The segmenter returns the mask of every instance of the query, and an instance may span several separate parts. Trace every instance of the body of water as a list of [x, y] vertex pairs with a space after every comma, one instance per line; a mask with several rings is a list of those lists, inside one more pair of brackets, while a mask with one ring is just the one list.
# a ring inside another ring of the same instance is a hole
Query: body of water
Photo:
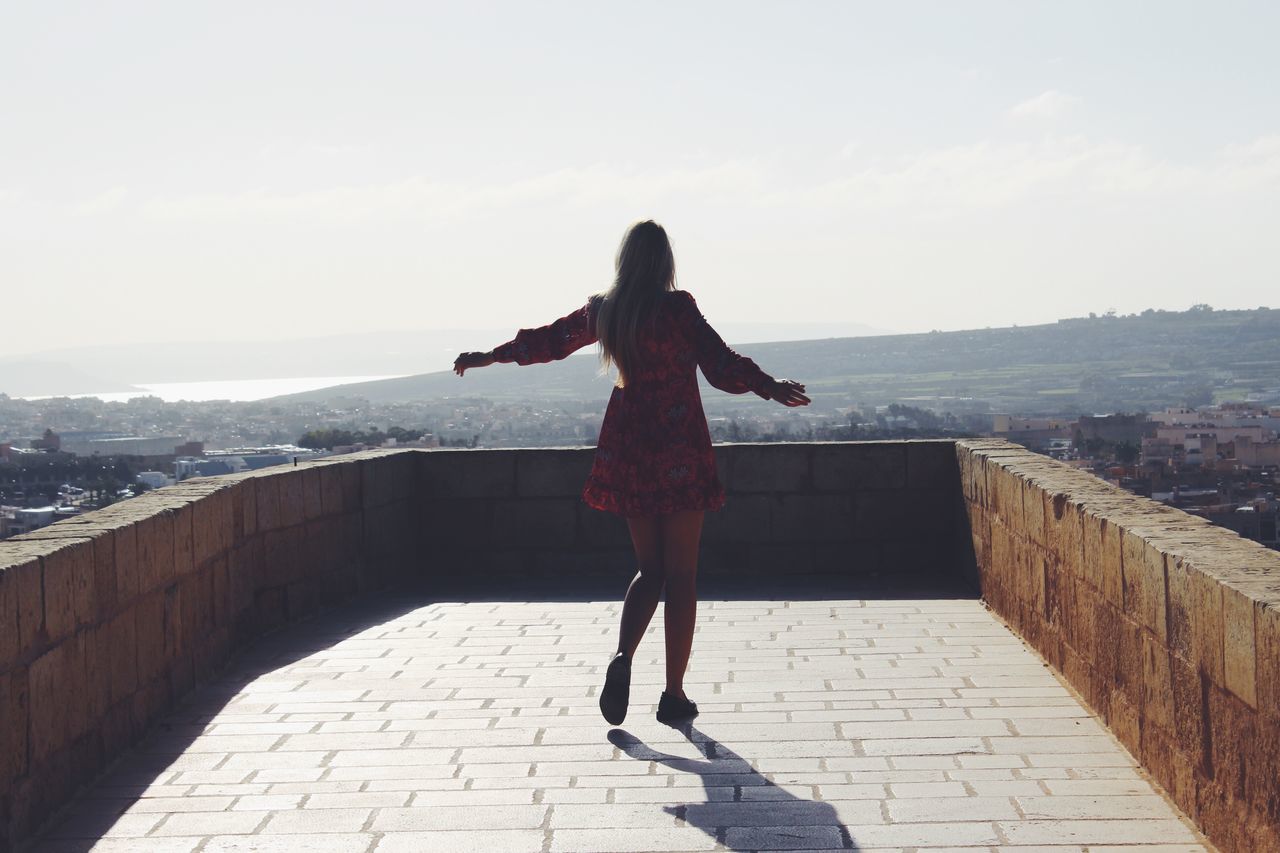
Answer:
[[[378, 375], [374, 376], [347, 376], [205, 381], [177, 383], [137, 383], [138, 391], [63, 395], [76, 398], [96, 397], [107, 402], [122, 402], [136, 397], [155, 396], [167, 402], [227, 400], [240, 402], [259, 400], [278, 396], [315, 390], [332, 386], [396, 378], [401, 375]], [[31, 397], [27, 399], [43, 399], [40, 397]]]

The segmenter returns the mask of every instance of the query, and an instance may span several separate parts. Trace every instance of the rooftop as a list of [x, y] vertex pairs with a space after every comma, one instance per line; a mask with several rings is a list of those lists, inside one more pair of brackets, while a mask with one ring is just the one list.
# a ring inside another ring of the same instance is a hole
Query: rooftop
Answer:
[[600, 718], [596, 698], [617, 626], [617, 603], [575, 600], [576, 590], [564, 587], [534, 601], [398, 601], [387, 597], [330, 614], [262, 643], [160, 725], [106, 777], [72, 804], [33, 849], [42, 853], [93, 851], [379, 851], [552, 851], [984, 848], [1050, 845], [1059, 853], [1107, 845], [1180, 845], [1163, 850], [1203, 850], [1200, 838], [1102, 725], [1019, 639], [976, 600], [963, 598], [788, 600], [785, 592], [704, 602], [687, 688], [703, 711], [691, 727], [671, 729], [652, 718], [662, 679], [661, 624], [651, 630], [635, 662], [632, 711], [623, 727], [611, 728]]

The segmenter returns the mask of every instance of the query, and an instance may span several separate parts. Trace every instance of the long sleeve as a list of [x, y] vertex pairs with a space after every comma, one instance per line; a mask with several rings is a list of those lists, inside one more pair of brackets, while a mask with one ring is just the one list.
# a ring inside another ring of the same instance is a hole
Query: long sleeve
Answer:
[[588, 301], [584, 306], [546, 326], [529, 329], [521, 329], [512, 340], [494, 348], [493, 353], [497, 362], [525, 365], [548, 362], [564, 358], [581, 348], [596, 342], [595, 317], [592, 302]]
[[765, 399], [770, 399], [768, 389], [774, 379], [758, 367], [753, 360], [736, 352], [728, 346], [700, 312], [692, 295], [682, 291], [687, 296], [689, 316], [692, 327], [698, 363], [708, 382], [719, 390], [734, 394], [741, 394], [750, 391]]

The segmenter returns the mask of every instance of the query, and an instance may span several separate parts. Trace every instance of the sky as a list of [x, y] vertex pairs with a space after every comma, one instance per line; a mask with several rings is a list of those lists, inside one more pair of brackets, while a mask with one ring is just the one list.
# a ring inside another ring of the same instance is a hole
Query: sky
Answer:
[[1273, 2], [649, 2], [220, 2], [7, 3], [0, 51], [0, 357], [75, 345], [206, 339], [237, 341], [402, 329], [527, 327], [555, 320], [609, 284], [617, 243], [631, 221], [653, 217], [669, 230], [680, 278], [712, 323], [848, 322], [905, 332], [1032, 324], [1110, 310], [1277, 307], [1280, 278], [1280, 5]]

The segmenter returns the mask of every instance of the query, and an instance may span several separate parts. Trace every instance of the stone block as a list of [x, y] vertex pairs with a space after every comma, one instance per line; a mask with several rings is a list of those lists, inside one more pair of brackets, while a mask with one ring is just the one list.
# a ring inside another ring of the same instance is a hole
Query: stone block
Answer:
[[1138, 709], [1123, 692], [1117, 690], [1112, 692], [1108, 707], [1107, 725], [1119, 741], [1132, 755], [1137, 756], [1141, 751], [1141, 717]]
[[231, 621], [231, 591], [229, 569], [229, 555], [223, 555], [213, 560], [209, 566], [211, 606], [209, 610], [210, 630], [229, 625]]
[[69, 741], [69, 719], [72, 706], [83, 699], [75, 692], [84, 689], [82, 671], [77, 679], [74, 672], [68, 671], [74, 666], [74, 643], [64, 642], [50, 648], [42, 655], [32, 662], [29, 672], [30, 696], [30, 761], [32, 766], [38, 768], [67, 746]]
[[796, 575], [814, 572], [813, 544], [805, 543], [761, 543], [753, 546], [745, 550], [746, 561], [743, 570], [746, 575], [763, 578], [774, 578], [784, 575]]
[[257, 533], [263, 534], [272, 530], [278, 530], [284, 526], [284, 509], [282, 503], [283, 499], [280, 493], [280, 482], [283, 478], [278, 474], [260, 474], [244, 481], [246, 488], [252, 486], [255, 496], [252, 501], [257, 508]]
[[324, 514], [323, 507], [323, 493], [321, 469], [315, 466], [310, 465], [298, 468], [298, 474], [301, 478], [303, 496], [304, 518], [307, 521], [318, 519]]
[[321, 509], [323, 516], [334, 516], [340, 514], [344, 511], [344, 489], [342, 463], [338, 462], [330, 462], [323, 464], [317, 465], [315, 469], [319, 472], [320, 482]]
[[349, 513], [360, 512], [364, 504], [363, 493], [363, 477], [361, 469], [361, 463], [357, 460], [345, 460], [339, 464], [342, 476], [343, 498], [343, 511]]
[[1119, 679], [1120, 656], [1120, 635], [1123, 618], [1119, 611], [1104, 600], [1098, 599], [1093, 610], [1093, 622], [1094, 652], [1093, 666], [1102, 676], [1108, 684], [1108, 691]]
[[1176, 657], [1170, 657], [1170, 668], [1174, 715], [1174, 734], [1179, 750], [1185, 752], [1198, 774], [1206, 774], [1208, 769], [1207, 734], [1206, 730], [1208, 709], [1208, 684], [1194, 666]]
[[861, 540], [915, 539], [921, 536], [949, 536], [952, 508], [943, 493], [930, 490], [902, 490], [898, 491], [871, 491], [854, 493], [853, 524], [853, 538]]
[[301, 470], [293, 467], [281, 468], [274, 476], [278, 483], [280, 498], [281, 527], [290, 527], [303, 523], [306, 517], [306, 509], [303, 478]]
[[58, 644], [71, 635], [81, 626], [91, 624], [96, 616], [96, 604], [94, 592], [93, 542], [88, 539], [57, 540], [56, 546], [47, 549], [41, 559], [43, 574], [44, 623], [47, 641], [51, 644]]
[[1026, 526], [1023, 514], [1023, 497], [1024, 481], [1006, 468], [997, 465], [989, 469], [993, 485], [992, 513], [1012, 530], [1018, 531], [1025, 536]]
[[255, 625], [258, 631], [265, 631], [282, 624], [287, 621], [287, 609], [284, 588], [278, 587], [256, 590], [254, 603]]
[[1027, 593], [1026, 599], [1037, 621], [1042, 622], [1047, 621], [1048, 615], [1047, 583], [1046, 576], [1049, 570], [1047, 555], [1042, 546], [1030, 541], [1021, 543], [1021, 558], [1026, 576], [1025, 588]]
[[855, 517], [853, 499], [849, 494], [819, 495], [788, 494], [769, 499], [771, 540], [778, 542], [831, 542], [848, 541], [853, 538]]
[[136, 614], [131, 611], [125, 611], [112, 618], [106, 625], [106, 638], [109, 643], [109, 654], [103, 663], [110, 668], [110, 687], [109, 704], [113, 704], [131, 696], [137, 687], [137, 647]]
[[165, 664], [166, 634], [165, 615], [166, 617], [165, 594], [161, 591], [154, 591], [139, 598], [133, 610], [137, 649], [137, 676], [139, 685], [144, 686], [162, 674]]
[[179, 579], [189, 576], [194, 570], [196, 565], [193, 519], [202, 500], [185, 504], [175, 509], [173, 519], [174, 542], [173, 577]]
[[[473, 547], [487, 541], [494, 524], [495, 502], [481, 499], [424, 500], [421, 505], [421, 527], [426, 547], [446, 547], [454, 545]], [[360, 543], [361, 537], [357, 536], [355, 541]]]
[[497, 546], [573, 548], [576, 537], [576, 501], [568, 499], [527, 500], [508, 500], [495, 502], [491, 540]]
[[888, 575], [894, 571], [898, 564], [882, 557], [882, 550], [902, 543], [881, 543], [870, 541], [865, 542], [821, 543], [815, 545], [813, 571], [823, 573], [869, 576], [880, 574]]
[[0, 726], [0, 803], [12, 782], [28, 775], [29, 699], [29, 668], [24, 665], [19, 665], [0, 673], [0, 719], [4, 719], [4, 725]]
[[960, 485], [954, 442], [948, 441], [906, 441], [907, 459], [907, 486], [919, 488], [937, 488], [955, 491]]
[[1257, 697], [1257, 709], [1280, 728], [1280, 609], [1273, 602], [1259, 603], [1255, 607], [1254, 615], [1255, 629], [1255, 686]]
[[232, 510], [236, 517], [234, 541], [238, 542], [257, 533], [258, 528], [256, 479], [252, 477], [244, 477], [234, 482], [230, 489], [231, 493]]
[[551, 449], [514, 450], [516, 459], [515, 476], [516, 488], [515, 495], [522, 497], [579, 497], [592, 467], [595, 452], [590, 448], [579, 450]]
[[194, 566], [198, 568], [230, 549], [234, 540], [235, 520], [233, 493], [231, 489], [224, 489], [212, 493], [194, 504], [192, 520]]
[[104, 622], [115, 613], [118, 602], [118, 587], [115, 563], [115, 530], [104, 531], [93, 538], [94, 590], [96, 605], [96, 622]]
[[726, 466], [721, 476], [728, 494], [743, 493], [806, 492], [812, 489], [812, 476], [810, 465], [811, 446], [803, 444], [738, 444], [718, 447], [717, 454], [723, 456]]
[[1145, 719], [1167, 731], [1171, 731], [1174, 726], [1174, 715], [1172, 681], [1169, 659], [1169, 653], [1166, 647], [1150, 634], [1143, 632], [1142, 637], [1142, 708]]
[[484, 450], [440, 449], [418, 454], [423, 494], [433, 498], [494, 498], [515, 496], [517, 452], [509, 450]]
[[[625, 548], [631, 545], [629, 530], [625, 521], [614, 514], [589, 508], [585, 503], [578, 503], [577, 507], [578, 517], [578, 529], [582, 544], [589, 547], [612, 547]], [[703, 537], [705, 542], [712, 528], [713, 520], [720, 523], [731, 514], [726, 507], [725, 511], [707, 514]], [[764, 516], [767, 525], [767, 512]], [[739, 509], [735, 503], [735, 510]]]
[[[889, 540], [882, 543], [868, 542], [854, 542], [831, 547], [849, 547], [854, 557], [854, 565], [862, 565], [862, 572], [880, 572], [889, 577], [896, 576], [900, 577], [941, 576], [951, 578], [955, 557], [954, 552], [945, 541], [932, 540], [925, 537], [917, 540]], [[877, 564], [868, 564], [868, 556], [879, 554]]]
[[103, 719], [111, 703], [111, 684], [112, 658], [115, 652], [110, 644], [111, 634], [109, 622], [89, 629], [84, 632], [84, 668], [87, 692], [86, 719], [91, 730]]
[[1223, 602], [1223, 587], [1218, 580], [1202, 572], [1192, 570], [1187, 576], [1193, 605], [1192, 616], [1192, 643], [1194, 660], [1216, 685], [1225, 686], [1223, 651], [1224, 645]]
[[144, 595], [154, 590], [160, 589], [174, 577], [175, 540], [174, 533], [174, 512], [165, 508], [139, 521], [134, 526], [137, 537], [137, 550], [139, 593]]
[[1025, 527], [1024, 534], [1033, 542], [1041, 546], [1047, 545], [1046, 519], [1045, 512], [1045, 497], [1046, 493], [1043, 488], [1033, 481], [1024, 479], [1022, 491], [1023, 507], [1022, 513]]
[[1176, 764], [1174, 760], [1177, 750], [1169, 728], [1154, 724], [1143, 708], [1140, 751], [1135, 756], [1156, 781], [1172, 794], [1177, 773]]
[[1108, 522], [1094, 511], [1084, 510], [1081, 517], [1082, 523], [1083, 566], [1082, 576], [1085, 582], [1096, 591], [1101, 591], [1103, 586], [1103, 574], [1104, 530]]
[[115, 596], [116, 606], [127, 607], [138, 595], [138, 526], [132, 524], [115, 529]]
[[245, 501], [246, 512], [251, 503], [256, 509], [256, 531], [260, 534], [278, 529], [284, 525], [280, 484], [281, 478], [277, 475], [258, 475], [243, 482], [243, 487], [254, 490], [254, 497]]
[[1042, 495], [1044, 506], [1046, 545], [1049, 550], [1058, 556], [1063, 571], [1072, 576], [1081, 576], [1084, 570], [1083, 515], [1079, 504], [1073, 501], [1065, 493], [1044, 491]]
[[1117, 633], [1114, 640], [1117, 650], [1116, 677], [1116, 689], [1122, 692], [1133, 708], [1140, 708], [1143, 694], [1144, 676], [1143, 647], [1143, 638], [1147, 633], [1139, 624], [1121, 613], [1116, 621]]
[[1167, 636], [1165, 614], [1166, 614], [1164, 564], [1164, 554], [1147, 540], [1141, 529], [1126, 529], [1121, 534], [1122, 547], [1121, 564], [1123, 608], [1125, 613], [1146, 627], [1163, 640]]
[[417, 453], [410, 451], [383, 453], [361, 461], [363, 506], [367, 510], [389, 504], [414, 499], [418, 481], [417, 472]]
[[[812, 465], [813, 485], [818, 490], [843, 492], [900, 489], [907, 485], [908, 449], [906, 445], [892, 445], [853, 442], [849, 443], [819, 444], [813, 447]], [[928, 460], [921, 453], [921, 485], [936, 487], [945, 480], [936, 477], [932, 482], [924, 481]]]
[[244, 542], [229, 552], [227, 569], [228, 573], [230, 617], [231, 624], [236, 624], [253, 609], [254, 595], [259, 579], [263, 575], [265, 559], [264, 537], [258, 536]]
[[1242, 591], [1220, 584], [1223, 609], [1222, 613], [1223, 635], [1223, 665], [1224, 687], [1253, 709], [1257, 707], [1255, 621], [1255, 600]]
[[289, 620], [295, 621], [315, 614], [319, 609], [319, 597], [315, 582], [308, 579], [303, 579], [289, 584], [286, 588], [286, 606]]
[[263, 575], [256, 586], [282, 587], [302, 573], [301, 560], [302, 556], [296, 548], [301, 542], [294, 534], [294, 528], [283, 528], [267, 532], [263, 537]]
[[1222, 783], [1228, 795], [1233, 799], [1243, 799], [1246, 795], [1244, 782], [1248, 775], [1247, 766], [1250, 761], [1258, 759], [1255, 749], [1255, 712], [1237, 697], [1226, 691], [1214, 688], [1208, 691], [1209, 704], [1208, 730], [1210, 739], [1211, 763], [1214, 779]]
[[1123, 552], [1121, 538], [1121, 528], [1111, 519], [1103, 518], [1100, 528], [1101, 539], [1100, 589], [1103, 599], [1119, 609], [1123, 608]]
[[993, 579], [1000, 585], [1004, 585], [1008, 578], [1012, 577], [1018, 558], [1015, 541], [1006, 525], [998, 521], [991, 524], [991, 555], [984, 582], [984, 593], [989, 579]]

